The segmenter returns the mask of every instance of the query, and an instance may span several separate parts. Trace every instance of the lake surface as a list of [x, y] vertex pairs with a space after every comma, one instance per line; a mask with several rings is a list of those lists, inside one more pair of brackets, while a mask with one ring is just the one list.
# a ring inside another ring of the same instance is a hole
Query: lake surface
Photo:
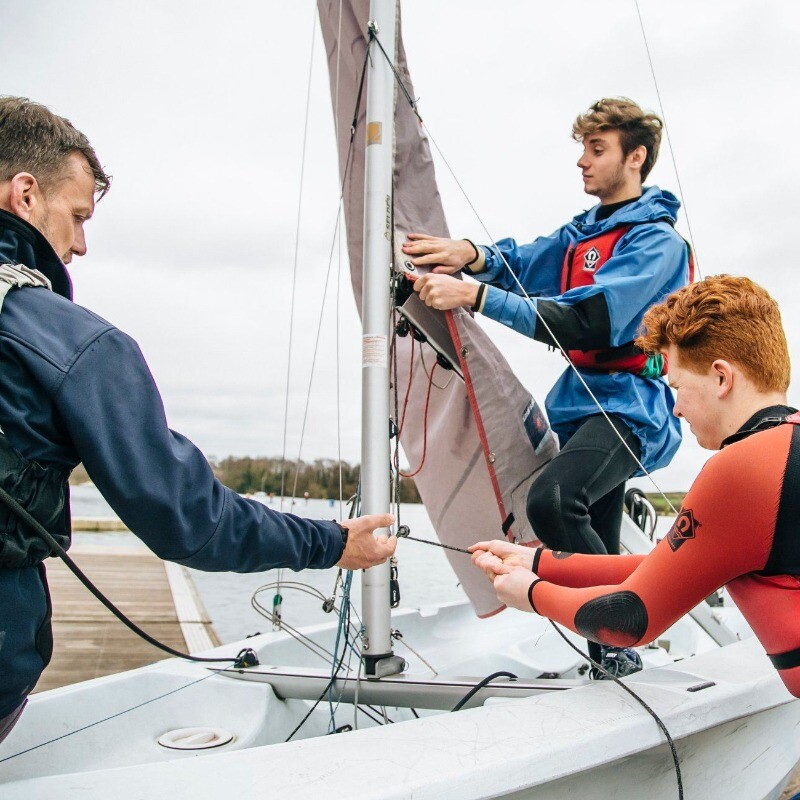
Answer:
[[[327, 597], [332, 594], [338, 570], [306, 570], [299, 572], [273, 570], [259, 573], [211, 573], [189, 570], [218, 636], [223, 642], [234, 641], [254, 633], [271, 631], [271, 623], [252, 607], [251, 598], [260, 587], [282, 579], [283, 619], [290, 625], [308, 625], [332, 621], [332, 617], [323, 612], [320, 600], [288, 586], [286, 582], [301, 582], [317, 588]], [[442, 549], [410, 541], [400, 540], [397, 551], [401, 598], [400, 607], [416, 607], [463, 599], [464, 595]], [[89, 517], [112, 518], [116, 516], [95, 487], [89, 483], [71, 488], [71, 507], [73, 517]], [[139, 548], [146, 549], [145, 545], [130, 532], [76, 533], [74, 537], [76, 544]], [[328, 500], [298, 499], [293, 506], [285, 500], [283, 510], [312, 519], [330, 519], [339, 515], [338, 502], [332, 505]], [[417, 504], [402, 504], [400, 508], [401, 522], [410, 526], [413, 536], [434, 539], [432, 527], [424, 506]], [[360, 610], [360, 571], [354, 574], [352, 596], [356, 610]], [[259, 593], [260, 603], [271, 609], [275, 588]], [[279, 501], [275, 498], [269, 507], [279, 510]], [[454, 553], [455, 558], [468, 558], [465, 554]]]
[[[282, 612], [284, 621], [293, 626], [310, 625], [332, 621], [332, 617], [323, 612], [321, 600], [289, 585], [298, 582], [319, 589], [326, 597], [332, 595], [338, 569], [325, 570], [306, 570], [296, 573], [289, 570], [274, 570], [258, 573], [211, 573], [189, 570], [219, 638], [224, 642], [235, 641], [252, 634], [271, 630], [271, 623], [253, 607], [251, 600], [260, 588], [281, 580]], [[401, 598], [400, 607], [416, 607], [464, 599], [455, 574], [441, 548], [401, 539], [397, 551]], [[92, 484], [85, 484], [71, 488], [72, 517], [116, 518], [115, 514]], [[79, 544], [147, 549], [145, 545], [131, 532], [76, 533], [73, 540]], [[339, 516], [339, 504], [328, 500], [298, 499], [292, 505], [287, 499], [282, 510], [313, 519], [330, 519]], [[410, 526], [413, 536], [434, 540], [433, 529], [425, 508], [420, 504], [400, 504], [400, 521]], [[361, 606], [360, 572], [356, 572], [353, 579], [352, 600], [357, 612]], [[271, 609], [276, 590], [274, 586], [257, 593], [260, 604]], [[667, 532], [673, 520], [667, 517], [660, 517], [657, 530], [660, 536]], [[265, 497], [262, 501], [275, 510], [281, 510], [277, 497], [270, 504]], [[452, 558], [468, 558], [465, 554], [453, 553]]]

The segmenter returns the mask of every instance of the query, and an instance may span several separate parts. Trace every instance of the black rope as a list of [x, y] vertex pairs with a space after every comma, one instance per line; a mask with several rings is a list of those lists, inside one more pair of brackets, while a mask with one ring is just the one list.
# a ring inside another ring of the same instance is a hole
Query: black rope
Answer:
[[258, 665], [258, 658], [252, 649], [243, 649], [235, 658], [229, 657], [210, 658], [194, 656], [177, 650], [157, 640], [133, 622], [106, 597], [81, 570], [54, 537], [21, 505], [9, 494], [0, 487], [0, 499], [50, 547], [89, 591], [121, 622], [134, 633], [155, 647], [174, 656], [196, 662], [207, 663], [231, 662], [238, 668]]
[[659, 728], [663, 732], [671, 751], [677, 780], [679, 800], [684, 798], [680, 761], [675, 744], [666, 726], [654, 710], [637, 694], [627, 685], [584, 652], [571, 641], [554, 621], [550, 620], [552, 626], [566, 643], [583, 658], [589, 661], [591, 665], [604, 674], [638, 702], [654, 720]]
[[421, 539], [405, 534], [400, 533], [398, 528], [397, 537], [442, 548], [466, 554], [471, 556], [473, 554], [466, 549], [453, 546], [430, 540]]
[[519, 677], [507, 671], [499, 671], [489, 675], [484, 678], [469, 691], [452, 709], [450, 713], [458, 711], [476, 694], [490, 682], [500, 677], [506, 677], [515, 680]]
[[[637, 701], [651, 716], [665, 736], [670, 748], [673, 760], [679, 792], [679, 800], [683, 800], [683, 788], [679, 757], [673, 740], [668, 730], [663, 722], [653, 709], [637, 694], [617, 677], [613, 675], [605, 668], [585, 653], [572, 642], [568, 638], [554, 621], [550, 620], [551, 624], [568, 645], [593, 666], [612, 680]], [[403, 533], [398, 529], [397, 537], [444, 548], [471, 555], [470, 551], [430, 540], [419, 539]], [[452, 711], [460, 709], [485, 683], [483, 682], [477, 685]], [[510, 675], [510, 673], [497, 673], [489, 679], [501, 675]], [[488, 678], [483, 680], [488, 682]]]

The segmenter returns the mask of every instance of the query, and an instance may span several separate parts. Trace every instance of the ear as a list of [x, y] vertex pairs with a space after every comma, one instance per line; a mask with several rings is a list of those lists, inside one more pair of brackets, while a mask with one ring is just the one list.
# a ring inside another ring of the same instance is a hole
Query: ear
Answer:
[[718, 399], [723, 399], [727, 397], [733, 389], [734, 381], [734, 371], [732, 365], [727, 361], [723, 359], [717, 359], [712, 363], [711, 368], [714, 374], [717, 385], [717, 395]]
[[36, 178], [29, 173], [21, 172], [11, 177], [8, 202], [10, 211], [17, 216], [29, 222], [36, 211], [36, 206], [42, 202], [42, 194]]
[[647, 149], [644, 145], [640, 145], [629, 153], [626, 160], [629, 167], [638, 171], [640, 171], [647, 156]]

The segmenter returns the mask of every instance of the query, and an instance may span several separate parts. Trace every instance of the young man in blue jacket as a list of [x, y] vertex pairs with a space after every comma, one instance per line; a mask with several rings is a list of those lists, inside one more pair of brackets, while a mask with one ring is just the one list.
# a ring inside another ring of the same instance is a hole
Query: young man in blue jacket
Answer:
[[[594, 554], [619, 553], [619, 533], [626, 479], [668, 465], [681, 441], [679, 421], [672, 415], [673, 399], [662, 376], [666, 371], [662, 356], [647, 356], [633, 345], [646, 309], [690, 281], [691, 255], [687, 244], [674, 229], [679, 203], [671, 193], [642, 185], [657, 159], [662, 121], [626, 98], [602, 99], [574, 121], [572, 136], [584, 148], [578, 163], [586, 192], [601, 202], [552, 233], [522, 245], [509, 238], [479, 248], [471, 242], [411, 234], [403, 249], [414, 265], [432, 267], [434, 271], [416, 280], [413, 287], [428, 306], [443, 310], [466, 306], [545, 344], [559, 348], [571, 363], [546, 398], [549, 421], [560, 439], [561, 450], [531, 487], [527, 508], [532, 527], [543, 543], [554, 550]], [[605, 655], [608, 667], [623, 674], [638, 668], [638, 655], [609, 650]], [[460, 281], [451, 275], [461, 270], [475, 277], [479, 283]], [[594, 660], [603, 658], [596, 644], [590, 643]]]
[[[159, 556], [200, 570], [250, 572], [282, 567], [363, 569], [383, 562], [393, 553], [397, 539], [372, 533], [392, 523], [391, 515], [371, 515], [343, 522], [313, 521], [275, 511], [240, 496], [217, 482], [204, 456], [189, 440], [168, 428], [161, 397], [136, 342], [98, 316], [72, 302], [71, 282], [64, 265], [87, 251], [83, 227], [93, 213], [96, 198], [106, 193], [110, 182], [87, 138], [65, 119], [24, 98], [0, 97], [0, 486], [31, 513], [65, 549], [70, 543], [68, 475], [80, 461], [121, 520]], [[52, 654], [50, 605], [43, 561], [54, 552], [4, 504], [0, 502], [0, 742], [9, 731]]]

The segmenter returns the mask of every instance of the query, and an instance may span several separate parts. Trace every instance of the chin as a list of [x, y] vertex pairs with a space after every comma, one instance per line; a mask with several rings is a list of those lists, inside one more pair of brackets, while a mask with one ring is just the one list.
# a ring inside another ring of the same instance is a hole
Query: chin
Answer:
[[709, 438], [705, 437], [696, 437], [699, 444], [701, 448], [712, 451], [716, 451], [720, 450], [721, 444], [721, 440], [713, 440]]

